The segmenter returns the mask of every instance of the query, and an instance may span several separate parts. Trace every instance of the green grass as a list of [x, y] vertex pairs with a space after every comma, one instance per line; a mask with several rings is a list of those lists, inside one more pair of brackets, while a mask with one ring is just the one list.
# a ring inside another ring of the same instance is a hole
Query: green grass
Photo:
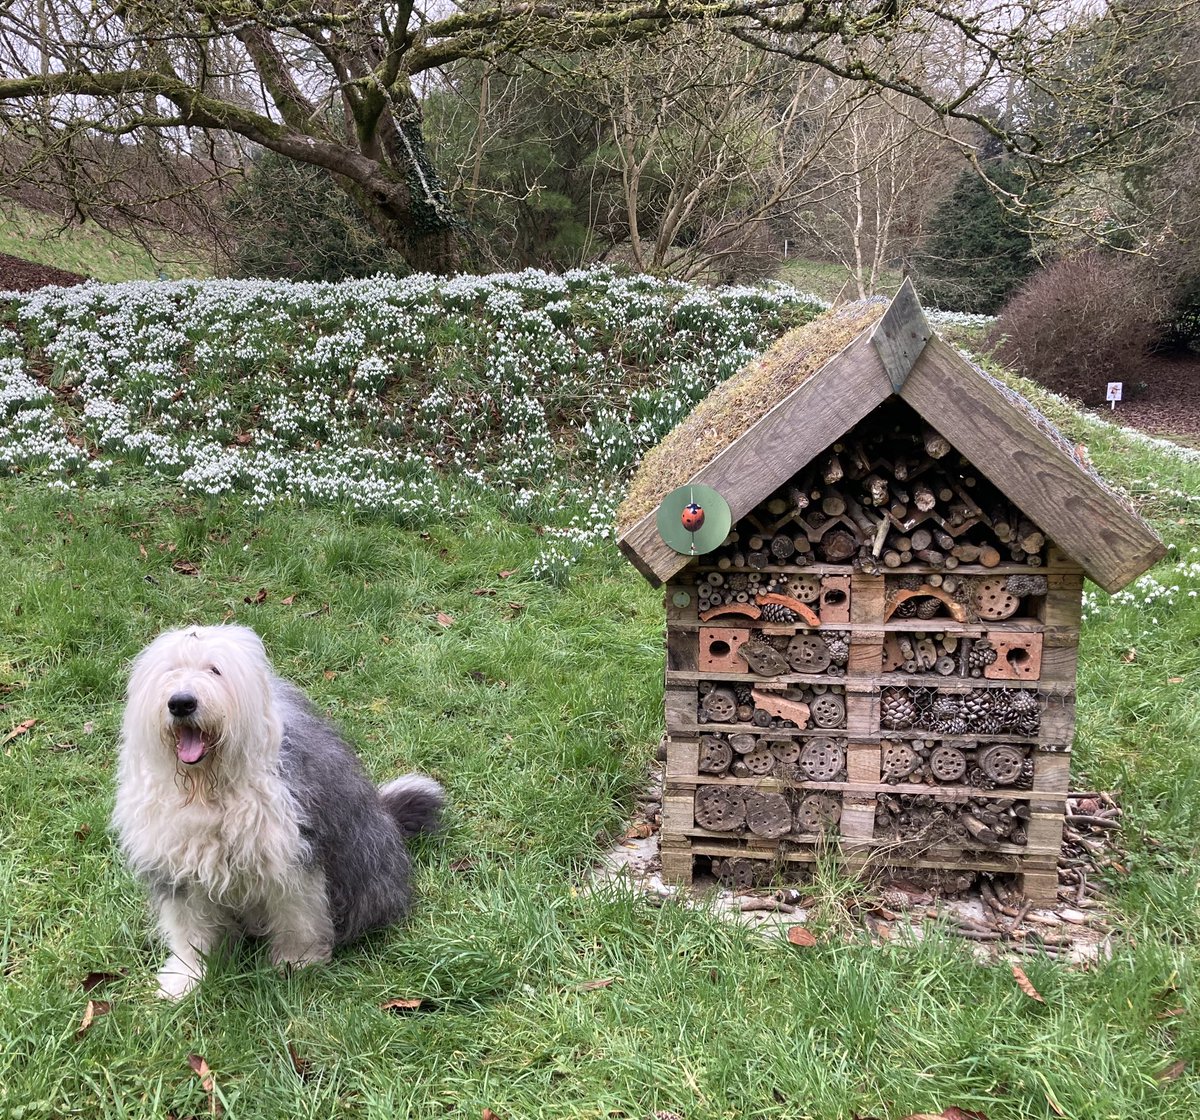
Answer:
[[[829, 301], [858, 299], [857, 287], [850, 271], [841, 264], [798, 257], [782, 261], [776, 275], [777, 279], [792, 285], [802, 292], [809, 292]], [[878, 294], [893, 295], [904, 279], [898, 270], [886, 270], [879, 275], [876, 287]]]
[[[994, 1120], [1064, 1116], [1086, 1120], [1200, 1116], [1200, 1005], [1195, 994], [1200, 948], [1200, 634], [1200, 489], [1200, 460], [1096, 422], [1022, 381], [1025, 391], [1133, 497], [1176, 551], [1149, 578], [1112, 600], [1090, 590], [1081, 654], [1075, 782], [1120, 790], [1129, 858], [1108, 885], [1117, 933], [1111, 958], [1083, 971], [1031, 957], [1022, 963], [1046, 1003], [1023, 996], [1005, 964], [979, 964], [966, 945], [938, 937], [871, 948], [836, 907], [847, 885], [824, 877], [816, 948], [768, 942], [699, 910], [583, 890], [590, 863], [627, 820], [662, 729], [662, 601], [611, 548], [588, 550], [561, 590], [528, 577], [545, 539], [484, 499], [464, 519], [403, 529], [385, 518], [275, 504], [256, 512], [236, 499], [182, 499], [174, 486], [119, 464], [104, 485], [62, 493], [26, 476], [0, 479], [0, 1080], [0, 1117], [189, 1117], [211, 1114], [211, 1102], [187, 1057], [204, 1056], [226, 1117], [469, 1117], [643, 1119], [663, 1108], [692, 1119], [836, 1120], [974, 1108]], [[453, 798], [447, 831], [418, 850], [419, 906], [410, 923], [342, 950], [331, 965], [281, 978], [254, 945], [219, 960], [196, 995], [173, 1007], [154, 999], [154, 971], [164, 955], [107, 828], [128, 659], [162, 628], [227, 619], [256, 627], [281, 673], [298, 681], [352, 738], [377, 779], [416, 767], [440, 777]], [[117, 974], [92, 995], [113, 1005], [78, 1038], [89, 972]], [[379, 1008], [389, 998], [422, 998], [420, 1011], [395, 1015]], [[1154, 1076], [1182, 1060], [1182, 1076]]]
[[92, 223], [64, 227], [55, 217], [6, 201], [0, 207], [0, 252], [107, 282], [157, 279], [162, 272], [171, 278], [205, 277], [212, 274], [214, 264], [200, 252], [164, 245], [154, 255], [132, 240], [121, 239]]
[[[1080, 703], [1081, 780], [1120, 786], [1130, 814], [1131, 870], [1113, 889], [1125, 931], [1110, 962], [1082, 972], [1031, 958], [1025, 967], [1046, 1005], [1021, 995], [1005, 965], [979, 966], [963, 945], [939, 940], [879, 948], [834, 938], [812, 950], [768, 943], [699, 912], [578, 890], [589, 860], [628, 812], [660, 730], [661, 619], [659, 598], [611, 553], [593, 557], [562, 592], [523, 578], [539, 537], [483, 508], [465, 522], [404, 532], [383, 521], [279, 508], [254, 516], [234, 504], [189, 505], [127, 473], [119, 485], [61, 498], [14, 479], [0, 487], [0, 693], [5, 727], [39, 721], [0, 749], [0, 968], [0, 1115], [123, 1117], [203, 1116], [209, 1103], [187, 1055], [204, 1055], [228, 1117], [380, 1116], [645, 1117], [657, 1107], [694, 1117], [895, 1117], [957, 1105], [1001, 1118], [1189, 1116], [1200, 1112], [1200, 1086], [1192, 1073], [1160, 1084], [1153, 1075], [1177, 1060], [1200, 1060], [1195, 983], [1200, 915], [1198, 878], [1200, 613], [1186, 598], [1154, 629], [1139, 605], [1110, 605], [1086, 632]], [[422, 903], [411, 923], [341, 951], [332, 965], [281, 979], [255, 947], [240, 947], [180, 1006], [162, 1006], [151, 994], [158, 957], [140, 894], [123, 869], [106, 828], [126, 661], [159, 628], [224, 617], [257, 627], [283, 673], [298, 680], [353, 737], [377, 778], [418, 766], [446, 781], [455, 803], [444, 839], [424, 845], [418, 863]], [[1095, 452], [1131, 482], [1153, 468], [1164, 486], [1146, 497], [1160, 524], [1176, 540], [1195, 539], [1195, 506], [1165, 491], [1200, 484], [1200, 470], [1109, 436], [1092, 440]], [[94, 994], [113, 1008], [76, 1039], [87, 998], [79, 984], [92, 970], [122, 974]], [[422, 997], [422, 1010], [400, 1016], [379, 1010], [389, 997]]]

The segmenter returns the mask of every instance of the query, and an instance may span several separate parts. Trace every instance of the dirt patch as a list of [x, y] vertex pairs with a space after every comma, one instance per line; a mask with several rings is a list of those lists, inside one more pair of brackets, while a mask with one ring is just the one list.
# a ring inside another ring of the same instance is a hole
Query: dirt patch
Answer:
[[28, 292], [47, 286], [74, 286], [86, 282], [89, 278], [78, 274], [5, 254], [0, 254], [0, 291]]

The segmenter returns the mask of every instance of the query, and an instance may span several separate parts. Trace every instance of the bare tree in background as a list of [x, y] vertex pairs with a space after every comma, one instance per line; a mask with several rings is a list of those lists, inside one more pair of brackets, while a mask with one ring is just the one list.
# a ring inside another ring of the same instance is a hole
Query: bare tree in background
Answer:
[[949, 189], [962, 162], [951, 139], [924, 106], [903, 103], [893, 94], [838, 82], [830, 92], [829, 108], [840, 122], [816, 157], [810, 173], [810, 203], [796, 220], [802, 235], [819, 249], [822, 256], [838, 261], [849, 273], [859, 299], [878, 290], [882, 273], [899, 261], [902, 265], [925, 235], [927, 220]]
[[[959, 0], [918, 0], [914, 3], [789, 4], [781, 0], [659, 0], [646, 4], [601, 0], [552, 3], [535, 0], [465, 0], [459, 5], [328, 0], [300, 4], [290, 0], [177, 0], [11, 0], [0, 7], [0, 74], [0, 122], [14, 139], [4, 178], [55, 164], [60, 186], [82, 211], [115, 189], [128, 209], [148, 193], [168, 196], [220, 180], [231, 164], [230, 136], [327, 170], [389, 244], [414, 267], [447, 272], [473, 258], [470, 232], [449, 201], [426, 153], [419, 88], [459, 59], [489, 62], [518, 57], [535, 62], [655, 39], [681, 25], [700, 26], [767, 53], [924, 104], [942, 120], [968, 120], [1041, 170], [1063, 170], [1104, 150], [1126, 126], [1117, 118], [1069, 150], [1048, 146], [1028, 120], [998, 121], [978, 108], [1003, 83], [1048, 84], [1083, 99], [1098, 91], [1071, 87], [1054, 42], [1064, 27], [1085, 17], [1075, 0], [1007, 0], [998, 4], [963, 5]], [[911, 33], [935, 37], [965, 58], [958, 81], [910, 68], [879, 45]], [[130, 143], [144, 150], [156, 141], [188, 156], [187, 173], [174, 182], [137, 181], [122, 170]]]

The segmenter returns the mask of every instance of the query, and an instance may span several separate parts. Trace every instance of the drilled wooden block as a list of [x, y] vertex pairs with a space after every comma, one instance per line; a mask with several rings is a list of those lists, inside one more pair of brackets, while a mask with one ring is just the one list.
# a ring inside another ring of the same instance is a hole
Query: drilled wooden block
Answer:
[[986, 635], [997, 655], [996, 659], [984, 668], [984, 678], [992, 680], [1009, 680], [1033, 681], [1040, 680], [1043, 650], [1043, 638], [1041, 633], [1014, 633], [999, 631], [988, 631]]
[[701, 627], [699, 631], [699, 648], [698, 659], [700, 671], [743, 673], [747, 672], [747, 663], [737, 655], [737, 649], [744, 643], [750, 641], [751, 631], [749, 627]]

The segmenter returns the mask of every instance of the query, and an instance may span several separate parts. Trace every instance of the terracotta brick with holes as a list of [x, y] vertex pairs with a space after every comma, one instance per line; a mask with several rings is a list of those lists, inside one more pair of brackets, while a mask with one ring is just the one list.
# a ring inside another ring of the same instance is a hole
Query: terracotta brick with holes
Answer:
[[[900, 869], [956, 884], [981, 874], [1017, 873], [1031, 902], [1052, 904], [1070, 770], [1082, 585], [1085, 574], [1110, 592], [1128, 583], [1164, 554], [1161, 542], [1030, 405], [988, 377], [933, 334], [909, 285], [889, 304], [848, 305], [795, 332], [716, 392], [645, 460], [619, 516], [619, 546], [647, 578], [666, 587], [667, 655], [665, 712], [667, 744], [662, 851], [665, 876], [686, 884], [701, 869], [738, 885], [787, 872], [800, 875], [831, 844], [850, 869]], [[683, 485], [712, 487], [729, 506], [730, 533], [702, 555], [674, 551], [657, 528], [658, 503]]]

